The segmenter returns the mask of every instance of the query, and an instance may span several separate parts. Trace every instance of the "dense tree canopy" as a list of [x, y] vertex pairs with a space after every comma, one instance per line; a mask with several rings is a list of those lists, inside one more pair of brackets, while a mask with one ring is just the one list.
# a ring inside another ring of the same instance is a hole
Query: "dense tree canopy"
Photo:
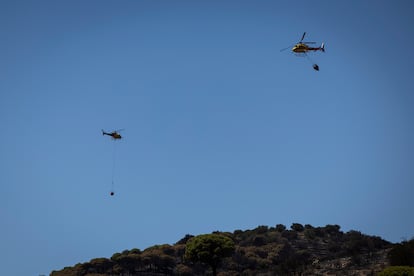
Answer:
[[[228, 275], [320, 275], [328, 273], [332, 275], [363, 275], [367, 270], [378, 274], [387, 262], [387, 252], [392, 260], [407, 263], [411, 258], [413, 241], [393, 245], [378, 237], [365, 235], [358, 231], [341, 232], [339, 225], [327, 225], [323, 227], [313, 227], [312, 225], [295, 223], [291, 229], [287, 229], [284, 225], [278, 224], [273, 227], [259, 226], [251, 230], [236, 230], [232, 233], [226, 232], [215, 232], [207, 235], [193, 236], [189, 234], [173, 245], [166, 244], [152, 246], [142, 251], [136, 248], [113, 254], [110, 258], [96, 258], [84, 263], [77, 264], [72, 267], [66, 267], [59, 271], [52, 271], [51, 276], [85, 276], [100, 275], [104, 276], [171, 275], [179, 275], [184, 276], [217, 274], [220, 266], [220, 273]], [[343, 262], [350, 259], [349, 263]]]
[[217, 267], [223, 258], [231, 256], [235, 249], [235, 245], [233, 241], [229, 237], [219, 234], [207, 234], [203, 235], [200, 235], [190, 239], [187, 243], [186, 247], [185, 256], [186, 259], [195, 262], [201, 262], [210, 265], [213, 271], [213, 275], [216, 275], [216, 271]]
[[403, 242], [399, 244], [396, 244], [389, 253], [388, 256], [391, 265], [398, 266], [414, 266], [414, 239], [411, 239], [413, 240]]

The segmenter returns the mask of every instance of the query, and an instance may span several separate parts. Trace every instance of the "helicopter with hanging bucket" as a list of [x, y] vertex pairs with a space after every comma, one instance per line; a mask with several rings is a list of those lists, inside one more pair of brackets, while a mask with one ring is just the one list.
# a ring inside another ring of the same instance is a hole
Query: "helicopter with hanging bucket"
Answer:
[[[316, 52], [318, 51], [325, 52], [325, 49], [323, 41], [319, 47], [313, 47], [309, 46], [312, 44], [316, 44], [316, 42], [306, 42], [302, 40], [305, 38], [306, 32], [304, 32], [302, 36], [300, 41], [295, 44], [281, 50], [280, 49], [281, 52], [286, 50], [290, 48], [292, 52], [299, 56], [306, 56], [310, 61], [310, 59], [307, 54], [309, 52]], [[319, 71], [319, 67], [317, 64], [313, 64], [313, 68], [317, 71]]]
[[124, 129], [117, 130], [110, 132], [105, 132], [102, 128], [102, 135], [107, 135], [113, 137], [111, 138], [115, 140], [120, 139], [122, 139], [122, 136], [118, 133], [120, 132]]
[[110, 136], [113, 141], [113, 145], [114, 145], [113, 149], [112, 168], [112, 176], [111, 187], [110, 196], [114, 196], [115, 195], [114, 186], [115, 168], [116, 147], [117, 142], [114, 141], [118, 140], [122, 139], [122, 137], [119, 133], [124, 129], [114, 130], [116, 131], [106, 132], [106, 131], [102, 129], [102, 135], [105, 136], [105, 135]]

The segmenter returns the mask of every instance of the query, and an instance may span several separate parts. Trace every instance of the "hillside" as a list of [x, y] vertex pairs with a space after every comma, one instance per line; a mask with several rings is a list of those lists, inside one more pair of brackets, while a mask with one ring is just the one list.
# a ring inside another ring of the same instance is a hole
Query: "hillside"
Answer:
[[[353, 275], [374, 275], [388, 265], [387, 254], [393, 245], [379, 237], [365, 235], [357, 231], [342, 232], [339, 225], [327, 225], [323, 227], [316, 227], [295, 223], [288, 229], [283, 225], [279, 224], [274, 227], [260, 226], [252, 230], [237, 230], [232, 233], [226, 232], [213, 232], [228, 237], [234, 242], [234, 251], [231, 256], [223, 259], [217, 271], [219, 275]], [[65, 268], [59, 271], [53, 271], [50, 276], [90, 276], [117, 275], [121, 276], [148, 275], [207, 275], [212, 273], [210, 267], [201, 263], [188, 261], [184, 256], [187, 242], [194, 236], [186, 235], [185, 237], [173, 245], [156, 245], [142, 251], [138, 249], [126, 250], [120, 253], [116, 253], [110, 258], [97, 258], [85, 263]]]

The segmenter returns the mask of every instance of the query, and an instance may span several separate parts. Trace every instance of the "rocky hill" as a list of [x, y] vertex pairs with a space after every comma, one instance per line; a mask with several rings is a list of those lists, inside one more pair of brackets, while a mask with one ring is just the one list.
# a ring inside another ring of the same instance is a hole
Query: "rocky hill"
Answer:
[[[357, 231], [342, 232], [339, 225], [327, 225], [323, 227], [316, 227], [295, 223], [288, 229], [283, 225], [279, 224], [274, 227], [260, 226], [252, 230], [237, 230], [232, 233], [226, 232], [214, 232], [214, 234], [224, 235], [234, 241], [234, 250], [231, 257], [223, 258], [217, 270], [218, 275], [356, 275], [375, 275], [388, 265], [387, 254], [393, 245], [379, 237], [365, 235]], [[65, 268], [59, 271], [53, 271], [50, 276], [97, 276], [110, 275], [114, 276], [157, 275], [208, 275], [212, 273], [209, 266], [202, 263], [189, 261], [185, 256], [187, 242], [194, 236], [186, 235], [185, 237], [173, 245], [156, 245], [142, 251], [138, 249], [126, 250], [120, 253], [116, 253], [110, 258], [99, 258], [93, 259], [88, 262]]]

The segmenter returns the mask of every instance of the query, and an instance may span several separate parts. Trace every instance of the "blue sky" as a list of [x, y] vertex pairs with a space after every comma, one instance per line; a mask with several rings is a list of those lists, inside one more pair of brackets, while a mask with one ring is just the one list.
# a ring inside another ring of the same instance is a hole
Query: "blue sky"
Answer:
[[[408, 1], [222, 1], [0, 1], [0, 123], [2, 130], [0, 149], [1, 192], [0, 209], [0, 234], [2, 270], [6, 275], [39, 275], [132, 248], [144, 249], [155, 244], [174, 243], [185, 235], [253, 228], [262, 225], [290, 224], [296, 222], [318, 226], [338, 223], [344, 231], [354, 229], [395, 242], [414, 236], [414, 222], [412, 218], [414, 186], [414, 99], [411, 76], [414, 63], [414, 34], [413, 3]], [[309, 41], [326, 42], [326, 53], [313, 53], [310, 58], [319, 64], [320, 72], [314, 71], [309, 60], [279, 50], [298, 41], [305, 30]], [[124, 128], [122, 141], [117, 142], [114, 176], [115, 197], [110, 197], [114, 142], [100, 134], [102, 128], [108, 130]]]

